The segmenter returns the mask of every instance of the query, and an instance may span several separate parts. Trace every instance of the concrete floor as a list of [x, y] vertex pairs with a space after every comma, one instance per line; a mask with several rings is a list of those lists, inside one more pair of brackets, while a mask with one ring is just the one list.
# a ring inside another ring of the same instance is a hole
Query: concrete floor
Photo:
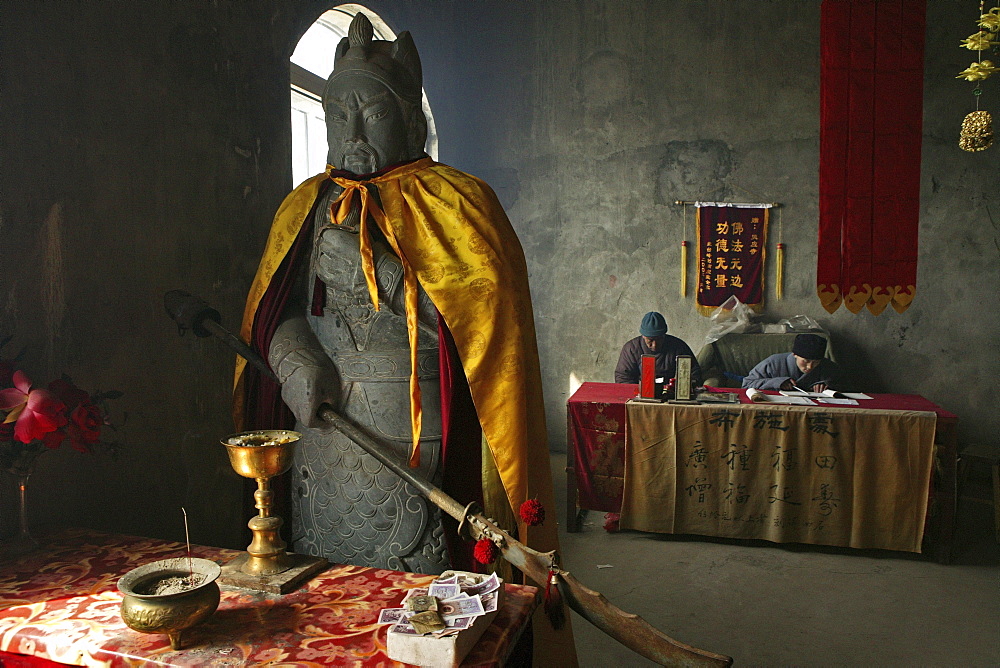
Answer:
[[[1000, 666], [1000, 549], [994, 537], [991, 506], [980, 503], [961, 504], [953, 564], [943, 566], [920, 555], [874, 550], [859, 550], [624, 532], [609, 535], [603, 528], [603, 513], [587, 512], [581, 533], [569, 534], [560, 525], [560, 540], [564, 566], [586, 585], [597, 590], [626, 612], [637, 613], [669, 636], [695, 646], [732, 656], [738, 666]], [[574, 613], [573, 625], [581, 667], [655, 666], [610, 638]], [[560, 521], [565, 515], [565, 454], [551, 457]], [[971, 485], [986, 484], [985, 476], [970, 480]]]

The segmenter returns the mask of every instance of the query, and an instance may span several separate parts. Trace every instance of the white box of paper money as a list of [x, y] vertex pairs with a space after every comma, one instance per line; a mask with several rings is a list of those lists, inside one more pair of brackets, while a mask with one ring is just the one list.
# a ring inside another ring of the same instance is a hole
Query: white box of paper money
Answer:
[[[481, 594], [473, 594], [481, 597], [483, 609], [488, 611], [473, 617], [451, 617], [445, 614], [444, 618], [450, 627], [441, 632], [419, 636], [409, 624], [396, 624], [390, 627], [387, 633], [387, 654], [390, 659], [417, 666], [450, 667], [457, 668], [494, 619], [499, 608], [503, 603], [503, 581], [492, 574], [487, 575], [461, 571], [445, 571], [435, 582], [455, 580], [462, 588], [462, 597], [497, 584], [496, 588]], [[452, 602], [460, 599], [439, 603], [439, 609], [446, 611], [464, 606]]]

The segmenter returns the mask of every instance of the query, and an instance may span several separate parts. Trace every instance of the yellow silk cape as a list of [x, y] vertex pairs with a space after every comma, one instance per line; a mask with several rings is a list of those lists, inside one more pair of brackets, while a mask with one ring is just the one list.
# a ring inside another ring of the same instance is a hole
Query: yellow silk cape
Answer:
[[[358, 196], [398, 254], [404, 266], [404, 282], [410, 277], [406, 292], [411, 354], [416, 348], [415, 280], [419, 281], [445, 321], [454, 338], [482, 429], [514, 513], [527, 498], [538, 498], [550, 512], [550, 521], [538, 528], [519, 524], [520, 538], [539, 551], [557, 549], [555, 515], [537, 349], [525, 260], [519, 241], [496, 196], [485, 183], [472, 176], [425, 158], [366, 181], [352, 181], [323, 174], [310, 178], [288, 195], [278, 210], [246, 304], [241, 335], [249, 341], [259, 301], [308, 216], [325, 180], [333, 178], [345, 191], [334, 205], [334, 220], [341, 221], [352, 196]], [[366, 235], [362, 234], [362, 260], [373, 301], [377, 304], [373, 270]], [[419, 434], [419, 390], [411, 391], [411, 414], [414, 418], [414, 433]], [[242, 406], [241, 381], [245, 361], [238, 358], [236, 374], [236, 407]], [[382, 211], [367, 196], [366, 184], [376, 185], [382, 202]]]

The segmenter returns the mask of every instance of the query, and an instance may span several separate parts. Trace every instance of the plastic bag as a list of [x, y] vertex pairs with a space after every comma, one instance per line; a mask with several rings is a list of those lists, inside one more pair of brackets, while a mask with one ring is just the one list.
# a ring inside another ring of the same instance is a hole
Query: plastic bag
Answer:
[[777, 324], [785, 326], [785, 331], [794, 332], [825, 331], [819, 323], [811, 317], [806, 315], [796, 315], [789, 318], [780, 320]]
[[751, 321], [752, 309], [734, 296], [731, 296], [719, 307], [714, 311], [710, 317], [712, 324], [706, 336], [706, 344], [713, 343], [729, 333], [739, 333], [751, 331], [753, 327]]

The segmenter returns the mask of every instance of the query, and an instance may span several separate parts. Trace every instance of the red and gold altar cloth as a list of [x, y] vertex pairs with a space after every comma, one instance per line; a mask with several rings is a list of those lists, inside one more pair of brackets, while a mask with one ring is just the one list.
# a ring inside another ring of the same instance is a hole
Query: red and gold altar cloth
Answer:
[[[144, 665], [204, 666], [209, 665], [244, 666], [275, 663], [285, 666], [403, 666], [385, 655], [387, 627], [375, 624], [381, 608], [398, 607], [407, 590], [429, 584], [433, 576], [336, 564], [292, 594], [277, 596], [224, 588], [218, 610], [208, 620], [184, 633], [182, 650], [172, 651], [166, 635], [138, 633], [126, 627], [120, 616], [121, 595], [115, 586], [119, 577], [138, 565], [187, 554], [181, 543], [71, 529], [46, 542], [36, 552], [5, 563], [0, 571], [0, 665], [6, 655], [22, 664], [38, 658], [70, 665], [110, 667]], [[503, 666], [537, 605], [538, 588], [506, 584], [505, 601], [494, 621], [464, 661], [463, 666]], [[192, 545], [192, 555], [224, 563], [242, 553], [232, 550]]]

